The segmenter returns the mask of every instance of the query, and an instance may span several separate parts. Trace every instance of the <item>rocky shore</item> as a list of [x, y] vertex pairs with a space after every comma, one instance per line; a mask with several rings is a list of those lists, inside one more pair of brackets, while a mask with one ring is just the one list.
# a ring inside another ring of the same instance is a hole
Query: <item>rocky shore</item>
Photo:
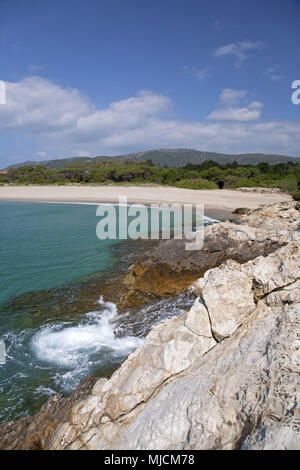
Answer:
[[196, 298], [192, 308], [181, 316], [171, 318], [152, 328], [141, 347], [131, 354], [109, 380], [87, 377], [68, 398], [58, 395], [52, 396], [37, 415], [0, 425], [0, 449], [300, 449], [300, 205], [295, 202], [284, 202], [261, 207], [255, 210], [239, 210], [234, 222], [227, 221], [206, 228], [204, 250], [187, 253], [183, 248], [184, 240], [172, 240], [160, 243], [154, 251], [141, 262], [134, 265], [124, 284], [127, 290], [122, 299], [124, 304], [132, 298], [145, 298], [149, 292], [159, 296], [172, 295], [190, 288]]
[[261, 255], [265, 256], [299, 237], [296, 231], [299, 224], [299, 213], [298, 204], [293, 202], [286, 202], [277, 204], [263, 206], [257, 210], [242, 209], [236, 210], [232, 217], [232, 221], [225, 222], [208, 226], [205, 230], [205, 242], [202, 251], [185, 251], [186, 240], [169, 240], [161, 242], [156, 248], [141, 261], [134, 264], [125, 280], [126, 288], [124, 295], [119, 299], [119, 306], [130, 305], [132, 299], [136, 302], [146, 302], [149, 291], [159, 297], [177, 294], [186, 290], [191, 283], [204, 274], [207, 270], [218, 266], [229, 258], [238, 262], [243, 263]]

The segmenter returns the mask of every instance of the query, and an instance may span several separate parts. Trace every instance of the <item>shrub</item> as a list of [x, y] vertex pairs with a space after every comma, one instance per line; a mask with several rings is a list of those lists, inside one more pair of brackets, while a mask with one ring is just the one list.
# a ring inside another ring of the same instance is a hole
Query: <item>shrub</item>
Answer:
[[255, 181], [245, 178], [240, 178], [236, 179], [233, 177], [229, 178], [225, 182], [225, 187], [228, 188], [250, 187], [255, 187], [260, 185]]
[[300, 199], [300, 190], [299, 190], [297, 191], [293, 194], [293, 196], [294, 200], [299, 201]]
[[293, 194], [298, 188], [297, 178], [294, 176], [296, 175], [289, 175], [279, 180], [278, 181], [278, 186], [286, 192]]
[[197, 190], [206, 189], [218, 189], [218, 185], [216, 183], [200, 178], [196, 178], [194, 179], [183, 179], [175, 183], [174, 186], [182, 188], [193, 189], [199, 189]]
[[163, 169], [161, 172], [162, 180], [162, 184], [168, 184], [172, 185], [177, 182], [176, 181], [180, 180], [180, 174], [178, 169], [176, 168], [166, 168], [168, 169]]

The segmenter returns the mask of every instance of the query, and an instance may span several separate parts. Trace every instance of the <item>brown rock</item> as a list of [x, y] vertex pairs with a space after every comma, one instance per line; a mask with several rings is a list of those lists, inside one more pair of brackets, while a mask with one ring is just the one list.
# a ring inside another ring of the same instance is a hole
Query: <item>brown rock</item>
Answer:
[[204, 246], [202, 250], [194, 251], [185, 250], [186, 240], [177, 240], [173, 239], [161, 242], [145, 259], [135, 264], [131, 269], [125, 280], [128, 289], [122, 297], [122, 306], [133, 301], [146, 301], [149, 293], [160, 297], [177, 294], [186, 290], [191, 283], [203, 275], [207, 270], [218, 266], [229, 258], [238, 262], [243, 263], [258, 256], [265, 256], [292, 241], [299, 238], [300, 234], [296, 232], [300, 225], [299, 204], [291, 201], [261, 207], [255, 210], [247, 211], [247, 215], [241, 215], [238, 219], [238, 224], [229, 222], [219, 223], [206, 227]]

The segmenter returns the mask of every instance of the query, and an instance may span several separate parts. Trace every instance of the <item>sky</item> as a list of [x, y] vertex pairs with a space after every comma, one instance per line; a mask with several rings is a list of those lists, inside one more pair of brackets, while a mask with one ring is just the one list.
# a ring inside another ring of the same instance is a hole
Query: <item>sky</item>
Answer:
[[225, 153], [267, 153], [300, 156], [300, 105], [292, 102], [293, 82], [300, 79], [300, 0], [150, 0], [5, 0], [0, 1], [0, 167], [23, 161], [78, 156], [117, 155], [159, 148], [186, 148]]

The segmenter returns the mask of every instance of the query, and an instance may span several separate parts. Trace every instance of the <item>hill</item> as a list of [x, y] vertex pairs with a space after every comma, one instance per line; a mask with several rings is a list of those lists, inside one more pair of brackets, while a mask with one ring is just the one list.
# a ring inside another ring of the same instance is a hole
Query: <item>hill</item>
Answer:
[[189, 163], [196, 164], [200, 164], [207, 160], [212, 160], [220, 164], [230, 163], [236, 160], [239, 165], [248, 165], [246, 164], [256, 165], [261, 162], [266, 162], [272, 164], [292, 162], [299, 163], [299, 157], [282, 156], [284, 155], [262, 154], [258, 153], [254, 154], [224, 154], [211, 152], [207, 152], [190, 149], [159, 149], [157, 150], [151, 150], [143, 152], [121, 155], [113, 157], [104, 156], [88, 157], [74, 157], [58, 159], [54, 159], [36, 162], [37, 161], [28, 161], [13, 165], [6, 168], [14, 167], [38, 165], [44, 165], [50, 169], [66, 168], [71, 165], [86, 166], [96, 161], [121, 160], [119, 161], [129, 160], [134, 161], [147, 160], [151, 160], [155, 165], [173, 167], [182, 167]]
[[206, 152], [190, 149], [160, 149], [158, 150], [152, 150], [144, 152], [125, 155], [121, 157], [125, 159], [142, 160], [146, 160], [150, 159], [155, 165], [166, 165], [169, 167], [180, 167], [189, 163], [196, 164], [200, 164], [207, 160], [212, 160], [220, 164], [232, 163], [235, 160], [240, 165], [246, 165], [248, 164], [255, 165], [262, 162], [266, 162], [270, 164], [285, 163], [290, 161], [299, 162], [298, 157], [293, 157], [278, 155], [258, 154], [223, 154], [211, 152]]

